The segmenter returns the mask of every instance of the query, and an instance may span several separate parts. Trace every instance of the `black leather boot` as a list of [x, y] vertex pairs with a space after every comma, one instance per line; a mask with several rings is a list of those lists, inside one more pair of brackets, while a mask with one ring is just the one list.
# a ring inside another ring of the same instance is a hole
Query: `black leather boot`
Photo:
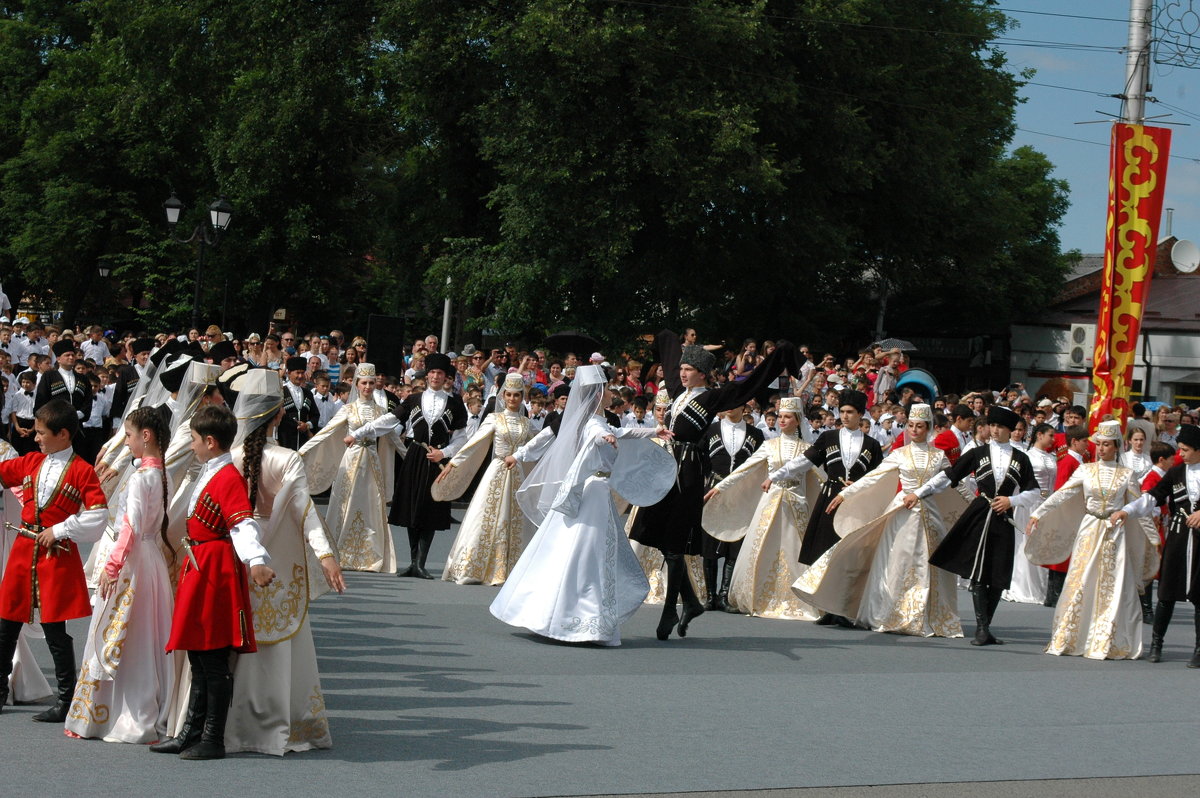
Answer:
[[1051, 607], [1056, 607], [1057, 603], [1062, 591], [1065, 581], [1066, 573], [1050, 570], [1048, 574], [1047, 596], [1044, 602], [1044, 606]]
[[149, 750], [155, 753], [178, 754], [200, 742], [207, 708], [207, 688], [203, 673], [193, 668], [185, 718], [175, 736], [149, 746]]
[[430, 580], [435, 578], [426, 569], [426, 564], [431, 544], [433, 540], [434, 531], [422, 532], [418, 543], [418, 547], [414, 576], [421, 579]]
[[705, 612], [705, 607], [696, 594], [687, 573], [685, 561], [683, 555], [677, 555], [681, 577], [679, 591], [682, 607], [679, 624], [677, 630], [680, 637], [686, 637], [690, 622]]
[[704, 558], [702, 562], [705, 581], [705, 586], [707, 593], [707, 600], [704, 605], [706, 610], [712, 610], [717, 609], [718, 594], [717, 579], [717, 565], [716, 558]]
[[682, 555], [672, 554], [664, 554], [667, 573], [667, 584], [663, 611], [656, 629], [656, 636], [658, 640], [665, 641], [669, 639], [671, 633], [679, 622], [679, 617], [676, 606], [680, 590], [680, 581], [687, 579]]
[[417, 573], [419, 556], [419, 548], [421, 535], [420, 530], [412, 529], [407, 530], [410, 547], [410, 566], [406, 569], [397, 573], [398, 577], [417, 577]]
[[1147, 660], [1152, 663], [1162, 662], [1162, 648], [1166, 630], [1173, 616], [1174, 602], [1164, 602], [1160, 598], [1156, 606], [1153, 619], [1151, 645]]
[[200, 741], [194, 745], [183, 750], [179, 755], [180, 760], [205, 760], [225, 758], [224, 735], [228, 713], [233, 693], [233, 678], [227, 671], [223, 673], [208, 674], [205, 680], [207, 709], [204, 719]]
[[76, 674], [75, 657], [72, 638], [67, 634], [64, 621], [59, 623], [43, 624], [47, 644], [52, 656], [58, 690], [55, 700], [50, 708], [40, 713], [33, 715], [31, 719], [38, 722], [55, 723], [64, 723], [72, 701], [76, 683]]
[[989, 610], [988, 591], [981, 585], [975, 585], [971, 589], [974, 613], [977, 626], [975, 635], [970, 644], [976, 646], [985, 646], [999, 643], [990, 632], [990, 626], [991, 614]]
[[1149, 625], [1153, 623], [1154, 616], [1153, 589], [1153, 580], [1146, 585], [1143, 593], [1139, 596], [1142, 609], [1143, 623]]
[[740, 614], [738, 609], [730, 605], [728, 601], [728, 596], [736, 563], [736, 560], [730, 560], [728, 557], [724, 563], [721, 586], [718, 595], [717, 608], [725, 612], [735, 614]]

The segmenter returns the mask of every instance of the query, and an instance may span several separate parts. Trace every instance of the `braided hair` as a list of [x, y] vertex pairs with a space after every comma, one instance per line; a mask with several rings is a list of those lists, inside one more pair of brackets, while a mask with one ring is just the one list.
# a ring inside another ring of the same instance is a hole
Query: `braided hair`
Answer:
[[243, 452], [243, 470], [248, 486], [248, 493], [250, 505], [252, 509], [256, 506], [261, 470], [262, 457], [267, 435], [269, 424], [262, 424], [245, 438]]
[[166, 448], [169, 441], [169, 432], [165, 421], [155, 408], [143, 406], [135, 409], [127, 415], [125, 422], [136, 431], [150, 430], [164, 460], [163, 468], [160, 469], [163, 501], [163, 515], [160, 527], [160, 537], [166, 549], [170, 552], [171, 564], [174, 565], [176, 553], [170, 542], [167, 534], [168, 522], [168, 511], [170, 499], [165, 463]]

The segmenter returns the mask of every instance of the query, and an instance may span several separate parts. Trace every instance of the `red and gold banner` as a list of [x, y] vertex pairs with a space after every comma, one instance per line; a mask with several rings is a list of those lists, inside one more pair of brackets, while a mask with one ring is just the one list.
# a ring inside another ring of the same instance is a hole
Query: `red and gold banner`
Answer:
[[1113, 126], [1111, 139], [1109, 193], [1103, 277], [1095, 346], [1093, 373], [1094, 394], [1088, 422], [1092, 429], [1108, 415], [1123, 422], [1128, 414], [1130, 392], [1140, 327], [1153, 270], [1159, 224], [1164, 197], [1171, 133], [1169, 129], [1117, 123]]

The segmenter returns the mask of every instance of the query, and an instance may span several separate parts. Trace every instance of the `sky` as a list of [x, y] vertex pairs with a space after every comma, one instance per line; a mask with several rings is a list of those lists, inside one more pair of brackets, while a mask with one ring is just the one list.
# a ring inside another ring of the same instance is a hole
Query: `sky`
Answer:
[[[1031, 68], [1037, 72], [1019, 94], [1026, 101], [1018, 107], [1013, 147], [1028, 145], [1045, 154], [1055, 167], [1054, 176], [1069, 182], [1071, 204], [1059, 231], [1063, 251], [1077, 249], [1086, 254], [1103, 253], [1107, 198], [1108, 146], [1112, 119], [1097, 112], [1117, 115], [1122, 110], [1118, 99], [1098, 95], [1121, 93], [1125, 80], [1125, 55], [1122, 51], [1128, 40], [1129, 0], [1001, 0], [999, 8], [1019, 24], [995, 44], [1006, 53], [1013, 72]], [[1150, 96], [1162, 102], [1147, 104], [1146, 116], [1171, 115], [1147, 123], [1172, 129], [1171, 160], [1168, 169], [1164, 208], [1174, 208], [1172, 232], [1177, 238], [1200, 240], [1200, 70], [1152, 63]], [[1157, 0], [1159, 4], [1200, 13], [1200, 0]], [[1159, 239], [1167, 235], [1167, 214], [1164, 209]], [[1099, 49], [1080, 49], [1061, 45], [1084, 45]], [[1200, 48], [1200, 37], [1190, 41]]]

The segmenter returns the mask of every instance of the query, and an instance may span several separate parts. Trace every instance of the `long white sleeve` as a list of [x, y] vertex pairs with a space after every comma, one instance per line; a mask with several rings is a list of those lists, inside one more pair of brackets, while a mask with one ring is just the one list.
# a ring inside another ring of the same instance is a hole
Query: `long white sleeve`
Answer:
[[232, 541], [239, 558], [248, 565], [252, 566], [269, 563], [271, 557], [261, 542], [262, 533], [258, 522], [252, 518], [246, 518], [235, 525], [230, 531]]
[[925, 499], [950, 487], [951, 483], [948, 473], [944, 469], [913, 492], [919, 499]]
[[536, 436], [518, 448], [512, 455], [518, 462], [529, 462], [539, 460], [546, 452], [555, 439], [556, 435], [553, 429], [547, 425]]
[[357, 442], [366, 439], [376, 439], [393, 432], [399, 433], [403, 429], [403, 424], [391, 411], [380, 416], [369, 423], [365, 424], [349, 433]]
[[55, 538], [60, 540], [65, 538], [84, 543], [95, 543], [104, 534], [107, 523], [108, 512], [106, 508], [85, 509], [59, 523], [51, 527]]
[[814, 467], [813, 462], [801, 453], [787, 462], [777, 470], [769, 474], [769, 479], [773, 481], [797, 479], [805, 474]]

